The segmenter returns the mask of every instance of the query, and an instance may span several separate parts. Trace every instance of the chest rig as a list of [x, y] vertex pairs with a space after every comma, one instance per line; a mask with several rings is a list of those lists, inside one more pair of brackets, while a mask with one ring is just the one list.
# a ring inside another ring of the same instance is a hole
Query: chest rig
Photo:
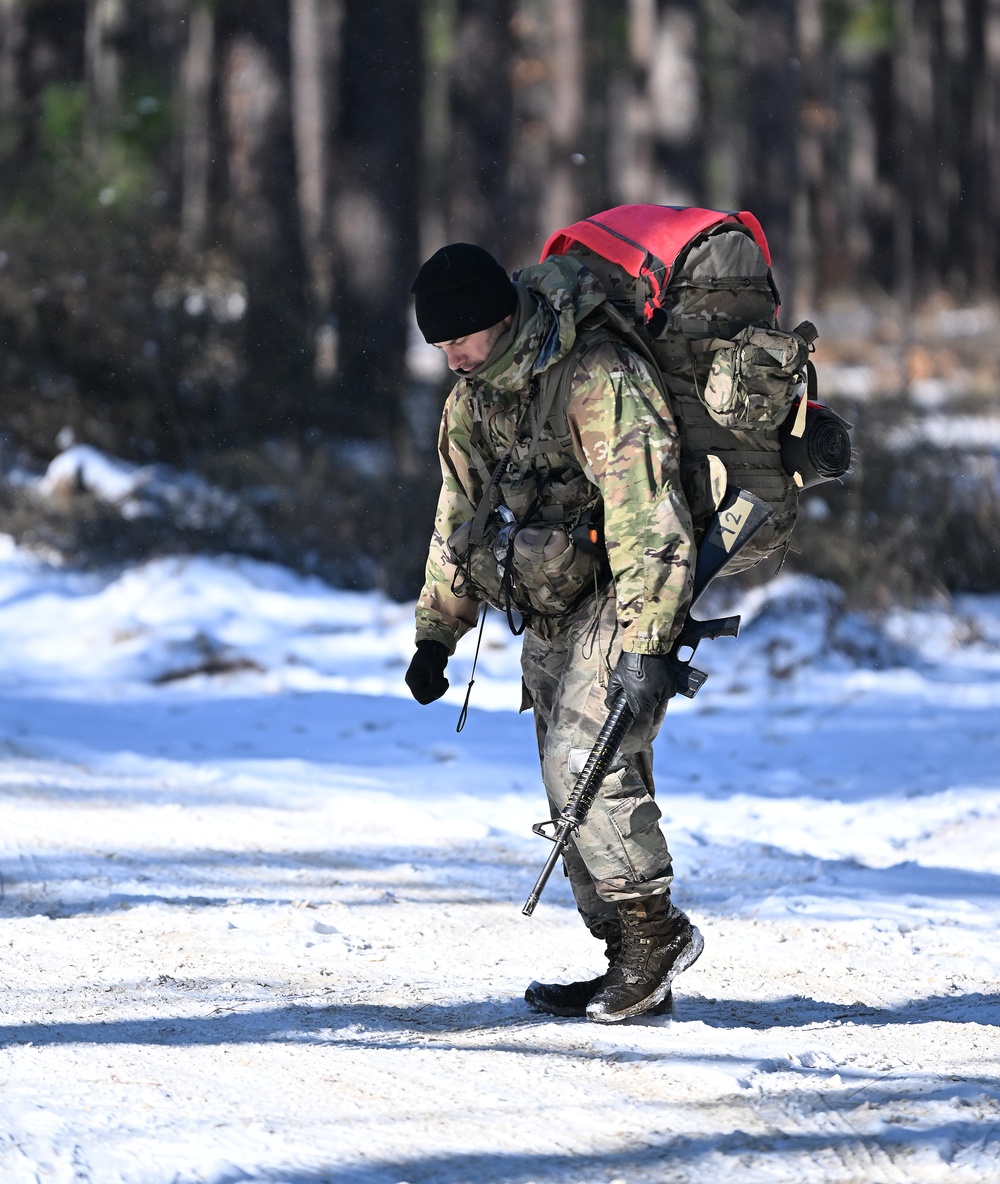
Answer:
[[543, 630], [545, 619], [563, 616], [608, 581], [610, 571], [599, 531], [601, 516], [601, 492], [587, 476], [576, 455], [567, 417], [576, 365], [585, 351], [605, 338], [599, 331], [582, 330], [567, 356], [529, 381], [528, 389], [513, 406], [490, 400], [486, 390], [469, 383], [473, 423], [469, 441], [470, 457], [485, 490], [472, 519], [457, 530], [447, 542], [457, 571], [451, 589], [458, 595], [473, 595], [505, 612], [512, 631], [518, 634], [527, 626]]

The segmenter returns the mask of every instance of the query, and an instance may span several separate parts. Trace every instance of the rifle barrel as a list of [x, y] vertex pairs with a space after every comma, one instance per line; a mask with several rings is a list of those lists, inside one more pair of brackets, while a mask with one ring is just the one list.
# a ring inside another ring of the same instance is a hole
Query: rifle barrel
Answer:
[[564, 823], [554, 837], [553, 847], [545, 864], [522, 910], [523, 915], [531, 916], [537, 904], [551, 874], [562, 855], [572, 829], [569, 823]]
[[615, 702], [559, 819], [560, 824], [553, 836], [553, 848], [522, 910], [523, 915], [531, 916], [549, 878], [569, 841], [573, 831], [582, 823], [633, 721], [632, 715], [622, 694]]

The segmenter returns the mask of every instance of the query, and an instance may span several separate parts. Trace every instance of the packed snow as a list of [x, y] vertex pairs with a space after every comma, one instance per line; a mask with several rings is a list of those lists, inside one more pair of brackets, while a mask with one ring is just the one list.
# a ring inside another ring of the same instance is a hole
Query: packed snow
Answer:
[[[453, 686], [445, 700], [422, 709], [408, 697], [402, 676], [412, 649], [412, 608], [373, 594], [350, 594], [248, 559], [175, 558], [104, 576], [50, 567], [0, 541], [0, 949], [0, 1181], [4, 1184], [654, 1184], [672, 1182], [995, 1181], [1000, 1160], [1000, 799], [1000, 598], [964, 598], [942, 609], [894, 613], [875, 622], [845, 610], [834, 587], [788, 575], [742, 597], [743, 636], [704, 645], [697, 658], [712, 677], [696, 702], [673, 702], [657, 746], [659, 796], [677, 873], [675, 897], [705, 933], [706, 953], [676, 984], [674, 1014], [610, 1027], [531, 1014], [521, 997], [531, 978], [566, 981], [601, 970], [601, 948], [580, 925], [564, 880], [555, 876], [530, 921], [520, 909], [548, 850], [529, 828], [544, 815], [530, 717], [519, 713], [518, 647], [498, 617], [488, 619], [467, 728], [454, 731], [475, 644], [467, 637], [449, 668]], [[132, 480], [132, 474], [97, 474], [80, 456], [79, 480]]]

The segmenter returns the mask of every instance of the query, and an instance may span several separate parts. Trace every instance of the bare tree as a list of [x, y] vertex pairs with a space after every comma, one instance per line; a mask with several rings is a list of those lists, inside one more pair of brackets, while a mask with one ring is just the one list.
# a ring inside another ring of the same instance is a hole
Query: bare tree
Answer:
[[743, 106], [740, 82], [740, 38], [742, 25], [733, 0], [703, 0], [702, 19], [704, 32], [703, 79], [704, 116], [702, 126], [704, 140], [703, 157], [703, 187], [705, 204], [710, 208], [732, 209], [740, 203], [740, 162], [743, 151]]
[[926, 56], [915, 52], [914, 0], [894, 0], [893, 7], [896, 43], [893, 59], [893, 144], [889, 161], [894, 184], [893, 257], [896, 290], [906, 309], [912, 305], [914, 292], [914, 187], [917, 183], [916, 139], [920, 125], [924, 122], [931, 95], [931, 81], [921, 66], [921, 58], [926, 63]]
[[788, 316], [795, 317], [794, 199], [798, 186], [798, 87], [801, 64], [797, 56], [795, 0], [741, 0], [742, 106], [745, 135], [740, 163], [740, 205], [753, 211], [761, 221], [771, 245], [776, 275]]
[[[957, 179], [952, 175], [954, 145], [962, 135], [960, 123], [950, 118], [947, 81], [944, 77], [946, 54], [942, 24], [943, 11], [952, 6], [953, 0], [930, 2], [913, 4], [911, 15], [911, 35], [904, 57], [908, 82], [907, 95], [903, 100], [903, 85], [897, 92], [901, 100], [907, 102], [909, 116], [916, 133], [908, 146], [912, 156], [911, 175], [915, 181], [913, 211], [914, 280], [926, 288], [933, 287], [937, 277], [944, 278], [949, 230], [947, 190], [955, 188]], [[921, 151], [920, 145], [937, 144], [936, 153]]]
[[196, 0], [190, 6], [187, 17], [187, 37], [181, 62], [182, 150], [181, 228], [183, 245], [191, 253], [202, 247], [208, 223], [212, 117], [211, 104], [213, 80], [215, 29], [214, 12], [207, 0]]
[[302, 423], [312, 411], [306, 398], [311, 382], [311, 352], [307, 330], [306, 277], [299, 226], [295, 160], [291, 119], [288, 9], [284, 0], [223, 0], [218, 9], [219, 82], [226, 151], [226, 191], [221, 223], [247, 281], [247, 308], [243, 323], [246, 390], [250, 396], [244, 429], [285, 431]]
[[122, 58], [119, 39], [125, 24], [124, 0], [87, 0], [85, 36], [86, 74], [88, 97], [86, 122], [88, 147], [92, 154], [98, 152], [100, 137], [117, 127], [121, 117]]
[[702, 154], [702, 87], [699, 60], [699, 0], [630, 0], [629, 49], [632, 79], [628, 126], [631, 159], [622, 184], [626, 201], [650, 201], [666, 204], [693, 204], [701, 190]]
[[508, 189], [510, 210], [508, 221], [506, 261], [509, 265], [523, 265], [534, 260], [549, 227], [543, 226], [541, 217], [550, 161], [548, 120], [550, 96], [550, 81], [548, 5], [545, 0], [516, 0], [511, 26], [513, 41], [511, 63], [512, 123]]
[[550, 154], [547, 191], [542, 211], [542, 226], [546, 230], [571, 223], [585, 213], [582, 204], [580, 166], [585, 162], [584, 143], [584, 44], [583, 9], [578, 0], [551, 0], [549, 33], [550, 39], [550, 101], [549, 120]]
[[971, 122], [967, 171], [967, 183], [973, 199], [967, 225], [969, 266], [977, 289], [982, 292], [995, 289], [1000, 266], [1000, 161], [997, 145], [1000, 141], [1000, 0], [971, 0], [968, 6], [970, 27]]
[[340, 118], [337, 131], [333, 206], [333, 230], [336, 265], [335, 304], [339, 327], [339, 394], [335, 414], [339, 430], [358, 435], [398, 439], [403, 425], [401, 402], [406, 382], [405, 362], [409, 321], [409, 287], [418, 266], [418, 204], [420, 168], [422, 30], [418, 0], [368, 0], [363, 4], [348, 4], [343, 25]]
[[826, 251], [840, 238], [837, 136], [841, 119], [834, 100], [835, 53], [827, 36], [822, 0], [798, 0], [796, 37], [801, 79], [798, 132], [798, 184], [793, 199], [793, 219], [799, 304], [806, 309], [816, 308], [821, 287], [849, 278], [849, 254], [841, 240], [839, 251]]
[[343, 5], [340, 0], [290, 0], [292, 79], [292, 106], [296, 156], [298, 196], [303, 245], [309, 271], [314, 305], [321, 316], [328, 312], [332, 291], [332, 259], [330, 241], [328, 198], [330, 181], [333, 103]]
[[21, 66], [26, 37], [25, 10], [23, 0], [4, 0], [0, 5], [0, 115], [7, 120], [15, 120], [20, 116], [23, 93]]
[[435, 151], [443, 185], [437, 191], [447, 210], [447, 234], [450, 239], [480, 243], [503, 256], [508, 238], [508, 178], [512, 101], [509, 63], [512, 46], [511, 28], [513, 0], [458, 0], [452, 19], [447, 127], [438, 130], [446, 144], [444, 152]]
[[[831, 229], [826, 207], [816, 219], [815, 230], [818, 240], [815, 244], [817, 298], [828, 288], [846, 285], [869, 286], [880, 270], [885, 271], [886, 254], [881, 248], [886, 235], [883, 227], [892, 217], [890, 194], [879, 169], [879, 78], [886, 73], [887, 48], [876, 44], [840, 63], [840, 83], [834, 87], [830, 106], [825, 106], [813, 117], [819, 126], [814, 133], [824, 165], [823, 189], [837, 197], [836, 227]], [[805, 72], [810, 69], [807, 56], [803, 58]], [[815, 197], [816, 202], [830, 201], [828, 197]], [[824, 51], [832, 54], [833, 46]]]

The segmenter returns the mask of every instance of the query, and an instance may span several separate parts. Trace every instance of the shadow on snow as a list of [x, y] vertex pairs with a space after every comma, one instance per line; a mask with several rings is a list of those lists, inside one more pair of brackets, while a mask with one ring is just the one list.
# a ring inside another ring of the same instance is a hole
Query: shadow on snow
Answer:
[[[40, 914], [55, 918], [97, 914], [152, 904], [216, 907], [233, 903], [286, 906], [308, 894], [314, 901], [349, 900], [352, 891], [379, 891], [386, 902], [509, 903], [524, 899], [547, 852], [541, 844], [519, 843], [511, 835], [456, 842], [435, 849], [425, 845], [279, 852], [210, 849], [173, 852], [133, 850], [109, 854], [53, 852], [0, 861], [0, 916]], [[824, 911], [816, 902], [830, 902], [832, 920], [841, 915], [843, 902], [902, 901], [919, 909], [921, 902], [1000, 900], [1000, 874], [905, 862], [884, 868], [871, 868], [852, 860], [825, 860], [780, 848], [751, 844], [709, 844], [712, 860], [678, 880], [677, 903], [706, 917], [743, 915], [768, 898], [784, 901], [789, 916], [824, 920]], [[559, 878], [548, 887], [547, 908], [571, 905], [566, 887]], [[89, 882], [95, 886], [90, 894], [81, 897], [80, 886]], [[62, 900], [62, 884], [74, 885]], [[369, 897], [359, 903], [379, 903]]]
[[[257, 1010], [235, 1009], [229, 1014], [204, 1016], [160, 1016], [148, 1019], [67, 1021], [0, 1026], [0, 1047], [21, 1044], [45, 1045], [78, 1043], [188, 1046], [279, 1042], [375, 1048], [412, 1047], [413, 1039], [431, 1033], [453, 1036], [464, 1033], [575, 1024], [595, 1038], [610, 1035], [615, 1029], [598, 1028], [583, 1020], [558, 1020], [533, 1014], [520, 999], [499, 999], [450, 1004], [368, 1004], [361, 1002], [330, 1003], [322, 1006], [287, 1006]], [[799, 996], [767, 1001], [678, 998], [674, 1018], [630, 1022], [628, 1027], [697, 1022], [716, 1028], [782, 1029], [849, 1023], [865, 1026], [904, 1025], [919, 1023], [971, 1023], [1000, 1028], [1000, 995], [977, 992], [965, 995], [929, 997], [886, 1008], [839, 1004]], [[563, 1052], [553, 1048], [478, 1042], [469, 1048], [480, 1051], [509, 1051], [521, 1054]], [[630, 1059], [670, 1061], [675, 1053], [629, 1053]], [[587, 1048], [565, 1051], [563, 1055], [591, 1058], [605, 1054]]]
[[[385, 789], [385, 771], [395, 768], [406, 782], [415, 768], [427, 775], [448, 765], [452, 786], [463, 771], [477, 766], [475, 793], [485, 797], [510, 791], [512, 775], [533, 788], [538, 781], [531, 716], [508, 711], [473, 710], [464, 736], [455, 736], [456, 707], [448, 703], [421, 708], [399, 697], [316, 692], [244, 697], [166, 695], [135, 702], [81, 702], [34, 696], [0, 698], [0, 740], [14, 756], [73, 760], [86, 753], [187, 763], [296, 762], [329, 767], [342, 775], [371, 770], [372, 787]], [[998, 785], [1000, 734], [994, 726], [995, 708], [934, 709], [881, 702], [790, 711], [753, 709], [669, 713], [656, 746], [663, 764], [662, 792], [666, 798], [674, 787], [722, 800], [747, 792], [766, 797], [855, 801], [941, 792], [952, 786], [958, 769], [963, 784], [985, 787]], [[194, 787], [178, 770], [178, 785], [153, 784], [120, 786], [126, 800], [225, 802], [228, 794], [266, 801], [266, 790]], [[114, 785], [87, 788], [46, 785], [44, 792], [73, 799], [120, 793]], [[435, 794], [432, 775], [428, 787], [408, 784], [408, 792]]]
[[[845, 1165], [863, 1165], [867, 1157], [872, 1174], [863, 1179], [882, 1178], [884, 1170], [897, 1171], [890, 1161], [929, 1154], [933, 1157], [932, 1170], [944, 1167], [942, 1160], [960, 1161], [962, 1150], [980, 1144], [982, 1163], [988, 1158], [982, 1122], [962, 1121], [918, 1130], [896, 1126], [878, 1134], [778, 1131], [755, 1135], [741, 1130], [695, 1138], [683, 1136], [640, 1149], [595, 1155], [479, 1153], [416, 1157], [388, 1162], [302, 1169], [277, 1167], [226, 1171], [211, 1178], [211, 1184], [396, 1184], [466, 1184], [470, 1181], [487, 1181], [491, 1184], [602, 1184], [627, 1172], [628, 1184], [663, 1184], [667, 1181], [711, 1180], [703, 1171], [752, 1167], [779, 1172], [782, 1179], [797, 1163], [811, 1175], [821, 1163], [845, 1180]], [[194, 1184], [194, 1180], [177, 1177], [178, 1184]]]

